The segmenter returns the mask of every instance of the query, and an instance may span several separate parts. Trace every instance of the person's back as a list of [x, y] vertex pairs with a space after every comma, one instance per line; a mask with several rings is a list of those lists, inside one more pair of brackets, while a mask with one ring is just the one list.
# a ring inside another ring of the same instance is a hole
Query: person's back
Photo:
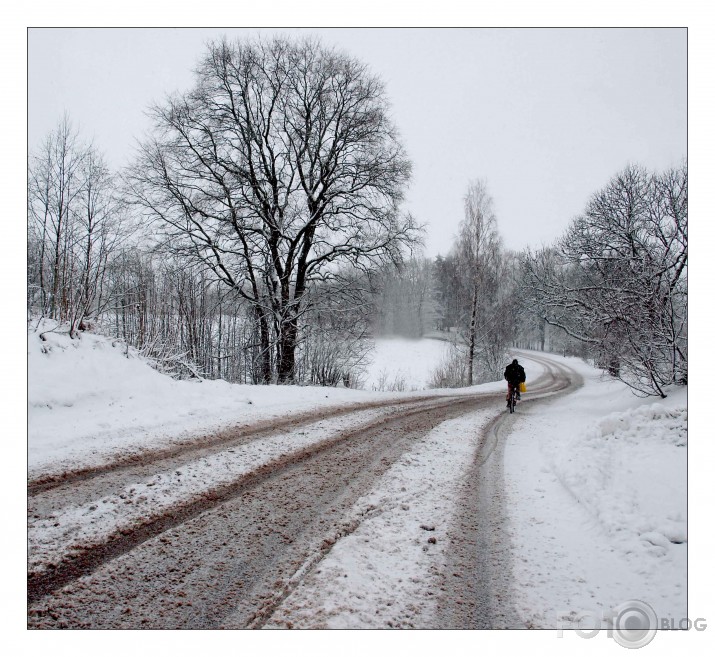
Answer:
[[523, 367], [519, 364], [517, 359], [515, 359], [505, 368], [504, 377], [508, 382], [517, 384], [526, 381], [525, 371]]
[[516, 389], [517, 398], [520, 398], [519, 388], [519, 384], [526, 381], [525, 369], [519, 364], [517, 359], [515, 359], [505, 368], [504, 377], [508, 381], [507, 402], [508, 403], [512, 387]]

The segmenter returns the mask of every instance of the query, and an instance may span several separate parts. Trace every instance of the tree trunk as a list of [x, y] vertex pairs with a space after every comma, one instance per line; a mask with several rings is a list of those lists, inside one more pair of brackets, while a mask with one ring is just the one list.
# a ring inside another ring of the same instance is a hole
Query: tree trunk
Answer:
[[62, 220], [61, 214], [60, 213], [56, 233], [56, 239], [54, 251], [53, 274], [53, 278], [50, 305], [50, 317], [53, 319], [57, 319], [59, 315], [57, 308], [57, 299], [59, 295], [60, 273], [61, 254]]
[[478, 286], [475, 282], [472, 303], [471, 314], [468, 341], [468, 356], [467, 379], [467, 385], [469, 386], [473, 385], [473, 374], [474, 356], [476, 337], [477, 302], [478, 292]]
[[256, 311], [259, 325], [260, 339], [260, 350], [258, 358], [258, 368], [257, 372], [256, 383], [266, 385], [271, 382], [270, 336], [268, 320], [264, 311], [257, 307]]
[[294, 383], [295, 377], [295, 354], [297, 342], [297, 320], [294, 315], [283, 323], [280, 341], [280, 358], [278, 366], [278, 384], [289, 384]]

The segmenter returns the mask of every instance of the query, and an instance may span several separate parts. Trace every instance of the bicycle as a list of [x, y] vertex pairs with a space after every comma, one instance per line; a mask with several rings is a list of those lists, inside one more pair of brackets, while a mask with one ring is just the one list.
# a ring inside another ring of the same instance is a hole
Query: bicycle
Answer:
[[510, 385], [509, 388], [508, 402], [509, 414], [513, 413], [516, 406], [517, 401], [518, 389], [518, 384], [516, 385]]

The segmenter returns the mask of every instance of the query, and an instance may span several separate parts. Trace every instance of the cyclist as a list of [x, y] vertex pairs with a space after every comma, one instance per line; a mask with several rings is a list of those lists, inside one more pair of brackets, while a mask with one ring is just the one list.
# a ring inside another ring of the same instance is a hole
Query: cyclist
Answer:
[[516, 389], [517, 400], [520, 398], [519, 384], [526, 381], [525, 369], [519, 364], [516, 358], [505, 368], [504, 377], [508, 381], [507, 402], [507, 407], [509, 404], [509, 398], [512, 388]]

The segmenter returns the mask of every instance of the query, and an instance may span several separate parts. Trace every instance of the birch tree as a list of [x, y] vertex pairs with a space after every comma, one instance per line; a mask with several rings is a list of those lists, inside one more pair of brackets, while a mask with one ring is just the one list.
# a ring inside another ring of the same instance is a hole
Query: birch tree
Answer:
[[72, 260], [70, 253], [74, 240], [71, 209], [76, 198], [84, 188], [80, 171], [87, 150], [80, 142], [78, 133], [66, 114], [54, 131], [47, 136], [38, 153], [31, 155], [29, 159], [28, 184], [28, 206], [29, 230], [33, 233], [39, 252], [36, 276], [41, 298], [40, 305], [43, 313], [54, 319], [65, 319], [68, 302], [69, 283], [68, 279], [71, 272]]
[[28, 178], [28, 244], [32, 250], [29, 259], [29, 286], [39, 293], [28, 302], [42, 315], [69, 324], [70, 335], [74, 337], [86, 318], [100, 314], [104, 305], [109, 302], [104, 285], [109, 259], [131, 231], [121, 200], [116, 193], [115, 181], [97, 148], [82, 141], [66, 115], [45, 140], [38, 152], [30, 155]]
[[501, 240], [498, 233], [492, 198], [488, 193], [486, 183], [481, 180], [470, 183], [464, 199], [464, 218], [460, 225], [457, 246], [457, 256], [469, 295], [468, 327], [466, 335], [467, 385], [473, 385], [473, 378], [475, 355], [481, 335], [486, 338], [490, 330], [486, 321], [492, 314], [486, 310], [491, 304], [498, 285], [498, 266], [501, 249]]

